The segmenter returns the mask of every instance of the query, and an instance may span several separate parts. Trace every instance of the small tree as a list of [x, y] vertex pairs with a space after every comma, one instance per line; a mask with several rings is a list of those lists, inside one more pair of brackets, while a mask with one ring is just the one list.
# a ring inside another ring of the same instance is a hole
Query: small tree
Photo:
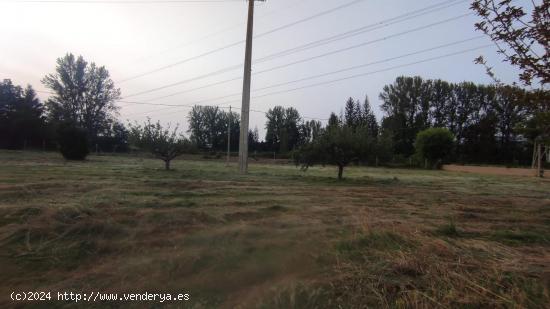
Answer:
[[69, 123], [60, 124], [57, 130], [57, 137], [60, 151], [64, 158], [68, 160], [84, 160], [89, 153], [88, 142], [88, 135], [86, 130], [78, 127], [73, 124]]
[[418, 133], [416, 138], [415, 145], [416, 153], [418, 157], [429, 162], [435, 167], [439, 167], [440, 163], [452, 152], [454, 141], [454, 136], [448, 129], [442, 128], [430, 128]]
[[362, 146], [367, 145], [366, 136], [360, 132], [356, 132], [347, 126], [329, 126], [320, 137], [311, 142], [307, 143], [298, 149], [295, 155], [295, 161], [296, 165], [301, 165], [302, 170], [307, 170], [307, 168], [316, 164], [331, 164], [338, 166], [338, 179], [342, 181], [344, 168], [352, 162], [357, 160], [361, 154]]
[[142, 125], [137, 124], [131, 125], [130, 123], [130, 140], [133, 145], [141, 149], [149, 151], [157, 158], [165, 162], [165, 169], [170, 171], [170, 163], [173, 159], [182, 154], [191, 150], [191, 142], [186, 138], [177, 132], [179, 127], [175, 127], [172, 131], [170, 125], [164, 129], [160, 123], [161, 122], [153, 123], [149, 120]]

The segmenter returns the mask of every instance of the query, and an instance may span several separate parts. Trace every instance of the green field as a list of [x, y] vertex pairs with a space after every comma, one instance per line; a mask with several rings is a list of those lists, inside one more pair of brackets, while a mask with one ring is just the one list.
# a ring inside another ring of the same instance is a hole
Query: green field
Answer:
[[[236, 166], [226, 167], [222, 161], [177, 160], [173, 162], [174, 171], [164, 171], [162, 161], [134, 157], [112, 156], [90, 156], [86, 162], [66, 162], [57, 153], [4, 152], [0, 153], [0, 308], [20, 306], [8, 299], [12, 291], [184, 292], [191, 294], [191, 301], [184, 303], [170, 303], [167, 307], [218, 308], [260, 308], [467, 307], [523, 307], [540, 308], [550, 304], [550, 182], [536, 178], [491, 176], [430, 171], [356, 167], [345, 169], [345, 181], [337, 182], [335, 167], [314, 168], [305, 173], [290, 165], [252, 164], [248, 176], [238, 176]], [[159, 308], [160, 303], [123, 303], [130, 308]], [[86, 303], [85, 307], [120, 307], [122, 303]], [[61, 307], [75, 305], [67, 302], [50, 302], [48, 306]], [[30, 307], [43, 308], [46, 304], [32, 303]]]

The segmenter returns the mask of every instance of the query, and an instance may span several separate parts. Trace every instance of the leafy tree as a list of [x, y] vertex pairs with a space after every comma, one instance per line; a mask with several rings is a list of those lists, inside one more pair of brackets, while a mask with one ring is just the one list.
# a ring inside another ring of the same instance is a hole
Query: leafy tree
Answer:
[[322, 133], [323, 128], [322, 127], [322, 123], [319, 121], [315, 120], [311, 120], [309, 121], [303, 122], [300, 129], [300, 137], [301, 139], [299, 144], [302, 145], [317, 139]]
[[255, 127], [254, 130], [250, 130], [249, 129], [248, 140], [249, 151], [254, 152], [260, 150], [260, 144], [259, 133], [257, 127]]
[[[534, 79], [540, 80], [540, 84], [546, 84], [550, 82], [550, 30], [550, 0], [542, 0], [538, 5], [535, 1], [531, 2], [533, 6], [529, 17], [526, 7], [519, 5], [511, 0], [474, 0], [470, 7], [482, 20], [474, 25], [477, 29], [485, 33], [494, 41], [505, 60], [521, 70], [520, 79], [527, 85], [531, 85]], [[475, 60], [481, 63], [485, 61], [481, 57]]]
[[388, 85], [383, 88], [380, 98], [383, 102], [381, 108], [386, 114], [383, 124], [385, 128], [393, 132], [395, 151], [406, 156], [413, 154], [414, 150], [413, 144], [417, 133], [420, 131], [429, 127], [430, 97], [431, 82], [425, 82], [422, 78], [418, 77], [398, 77], [392, 85]]
[[88, 135], [85, 129], [78, 127], [73, 123], [68, 123], [68, 122], [59, 125], [57, 129], [59, 149], [64, 158], [68, 160], [84, 160], [89, 153], [88, 142]]
[[335, 126], [333, 127], [328, 127], [318, 139], [306, 144], [297, 150], [295, 156], [295, 161], [297, 165], [301, 165], [302, 170], [307, 170], [307, 168], [316, 164], [329, 164], [338, 166], [338, 180], [343, 179], [344, 168], [352, 162], [357, 160], [361, 154], [362, 147], [365, 145], [365, 135], [360, 132], [357, 132], [347, 126]]
[[218, 107], [212, 106], [194, 106], [188, 115], [189, 127], [188, 131], [191, 135], [191, 139], [200, 149], [204, 149], [220, 151], [225, 151], [227, 148], [227, 133], [229, 120], [231, 120], [231, 132], [232, 150], [237, 149], [239, 136], [240, 126], [239, 115], [233, 112], [230, 114], [222, 110]]
[[187, 152], [191, 152], [193, 148], [191, 142], [185, 137], [178, 133], [178, 127], [176, 127], [172, 130], [170, 126], [164, 127], [158, 122], [152, 124], [149, 118], [143, 125], [135, 124], [130, 126], [130, 140], [133, 145], [141, 149], [149, 151], [157, 158], [165, 162], [165, 169], [170, 171], [170, 164], [173, 159]]
[[76, 57], [72, 54], [68, 54], [57, 60], [56, 72], [45, 76], [42, 81], [45, 86], [52, 90], [54, 94], [46, 102], [50, 120], [55, 123], [70, 122], [85, 129], [94, 142], [100, 132], [105, 131], [111, 124], [117, 111], [115, 103], [120, 97], [120, 90], [116, 88], [104, 66], [99, 67], [94, 63], [88, 64], [82, 56]]
[[45, 135], [47, 133], [43, 106], [36, 96], [34, 89], [30, 86], [24, 89], [22, 87], [13, 85], [11, 80], [7, 79], [0, 82], [0, 147], [14, 149], [24, 147], [29, 143], [34, 142], [36, 144], [49, 136]]
[[129, 132], [123, 124], [119, 122], [114, 122], [105, 132], [101, 132], [98, 137], [97, 144], [101, 151], [120, 152], [125, 152], [129, 150]]
[[518, 132], [522, 134], [532, 142], [539, 141], [550, 144], [550, 91], [539, 90], [535, 90], [527, 93], [527, 101], [528, 115], [516, 128]]
[[376, 146], [376, 155], [380, 163], [386, 163], [390, 161], [394, 153], [393, 139], [392, 135], [390, 131], [384, 130], [380, 135], [377, 141]]
[[448, 129], [442, 128], [429, 128], [418, 133], [415, 143], [416, 152], [419, 158], [425, 159], [431, 163], [437, 165], [448, 156], [451, 154], [454, 143], [454, 136]]
[[272, 145], [272, 150], [278, 150], [283, 153], [284, 153], [294, 148], [300, 143], [300, 127], [302, 119], [298, 111], [291, 107], [286, 109], [281, 106], [276, 106], [268, 111], [266, 114], [267, 119], [266, 126], [266, 139], [267, 144]]

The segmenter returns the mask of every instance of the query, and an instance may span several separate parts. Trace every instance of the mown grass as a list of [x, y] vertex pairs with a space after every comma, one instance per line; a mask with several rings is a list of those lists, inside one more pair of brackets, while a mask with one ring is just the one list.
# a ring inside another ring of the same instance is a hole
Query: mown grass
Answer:
[[[191, 301], [182, 305], [194, 308], [330, 308], [399, 307], [418, 308], [543, 307], [549, 303], [550, 269], [550, 182], [533, 178], [521, 178], [415, 170], [353, 167], [346, 169], [344, 182], [336, 180], [336, 169], [331, 167], [314, 168], [305, 173], [291, 165], [252, 164], [248, 176], [236, 174], [236, 166], [226, 167], [222, 161], [176, 160], [173, 171], [164, 172], [161, 162], [145, 158], [118, 156], [92, 156], [85, 162], [66, 162], [58, 154], [2, 151], [0, 157], [0, 278], [0, 307], [17, 307], [5, 295], [18, 290], [150, 292], [190, 292]], [[136, 308], [160, 306], [153, 303], [127, 303], [124, 307]], [[68, 303], [50, 303], [54, 308], [75, 305]], [[85, 304], [99, 308], [120, 304]], [[182, 304], [172, 303], [161, 305], [180, 309]]]

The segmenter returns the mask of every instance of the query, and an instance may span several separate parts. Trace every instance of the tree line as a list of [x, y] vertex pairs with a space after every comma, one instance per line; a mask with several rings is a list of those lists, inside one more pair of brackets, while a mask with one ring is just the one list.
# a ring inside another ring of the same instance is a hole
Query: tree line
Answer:
[[[257, 128], [248, 132], [250, 152], [276, 153], [288, 157], [299, 157], [332, 142], [353, 144], [349, 161], [370, 165], [409, 162], [417, 152], [415, 144], [419, 132], [431, 128], [446, 128], [454, 137], [453, 148], [446, 159], [450, 161], [469, 163], [515, 163], [528, 164], [531, 157], [532, 140], [548, 130], [550, 103], [548, 91], [529, 91], [514, 85], [479, 85], [471, 82], [453, 83], [441, 80], [433, 80], [416, 77], [399, 77], [391, 84], [385, 85], [379, 95], [383, 117], [378, 123], [368, 97], [362, 100], [348, 98], [340, 115], [332, 112], [325, 126], [320, 120], [305, 120], [295, 108], [276, 106], [266, 111], [265, 138], [260, 138]], [[60, 144], [73, 140], [75, 136], [85, 135], [85, 154], [96, 147], [104, 151], [128, 151], [132, 147], [143, 148], [143, 141], [138, 132], [148, 129], [149, 133], [143, 135], [175, 136], [160, 129], [156, 131], [152, 127], [161, 124], [126, 125], [118, 120], [118, 109], [115, 103], [120, 98], [120, 90], [116, 88], [106, 69], [87, 62], [82, 58], [69, 54], [57, 60], [56, 72], [45, 76], [41, 82], [53, 92], [43, 104], [31, 86], [23, 87], [14, 85], [10, 80], [0, 81], [0, 147], [14, 149], [33, 148], [50, 148], [55, 144], [60, 149], [66, 149]], [[215, 106], [194, 106], [187, 116], [189, 138], [177, 137], [191, 148], [202, 151], [226, 152], [229, 131], [232, 152], [237, 151], [240, 127], [240, 115]], [[328, 154], [338, 146], [334, 144], [323, 151]], [[324, 158], [338, 165], [335, 160]], [[62, 133], [70, 137], [63, 139]]]
[[542, 110], [549, 110], [548, 91], [528, 91], [514, 85], [478, 85], [470, 82], [452, 83], [441, 80], [425, 80], [420, 77], [399, 77], [393, 84], [385, 86], [380, 95], [382, 103], [381, 108], [384, 113], [382, 128], [392, 132], [396, 154], [407, 157], [414, 153], [414, 141], [418, 132], [430, 127], [440, 127], [449, 129], [456, 137], [455, 150], [452, 156], [454, 161], [469, 163], [505, 163], [516, 162], [526, 164], [530, 160], [531, 152], [528, 136], [520, 128], [526, 125], [526, 121], [534, 118]]

